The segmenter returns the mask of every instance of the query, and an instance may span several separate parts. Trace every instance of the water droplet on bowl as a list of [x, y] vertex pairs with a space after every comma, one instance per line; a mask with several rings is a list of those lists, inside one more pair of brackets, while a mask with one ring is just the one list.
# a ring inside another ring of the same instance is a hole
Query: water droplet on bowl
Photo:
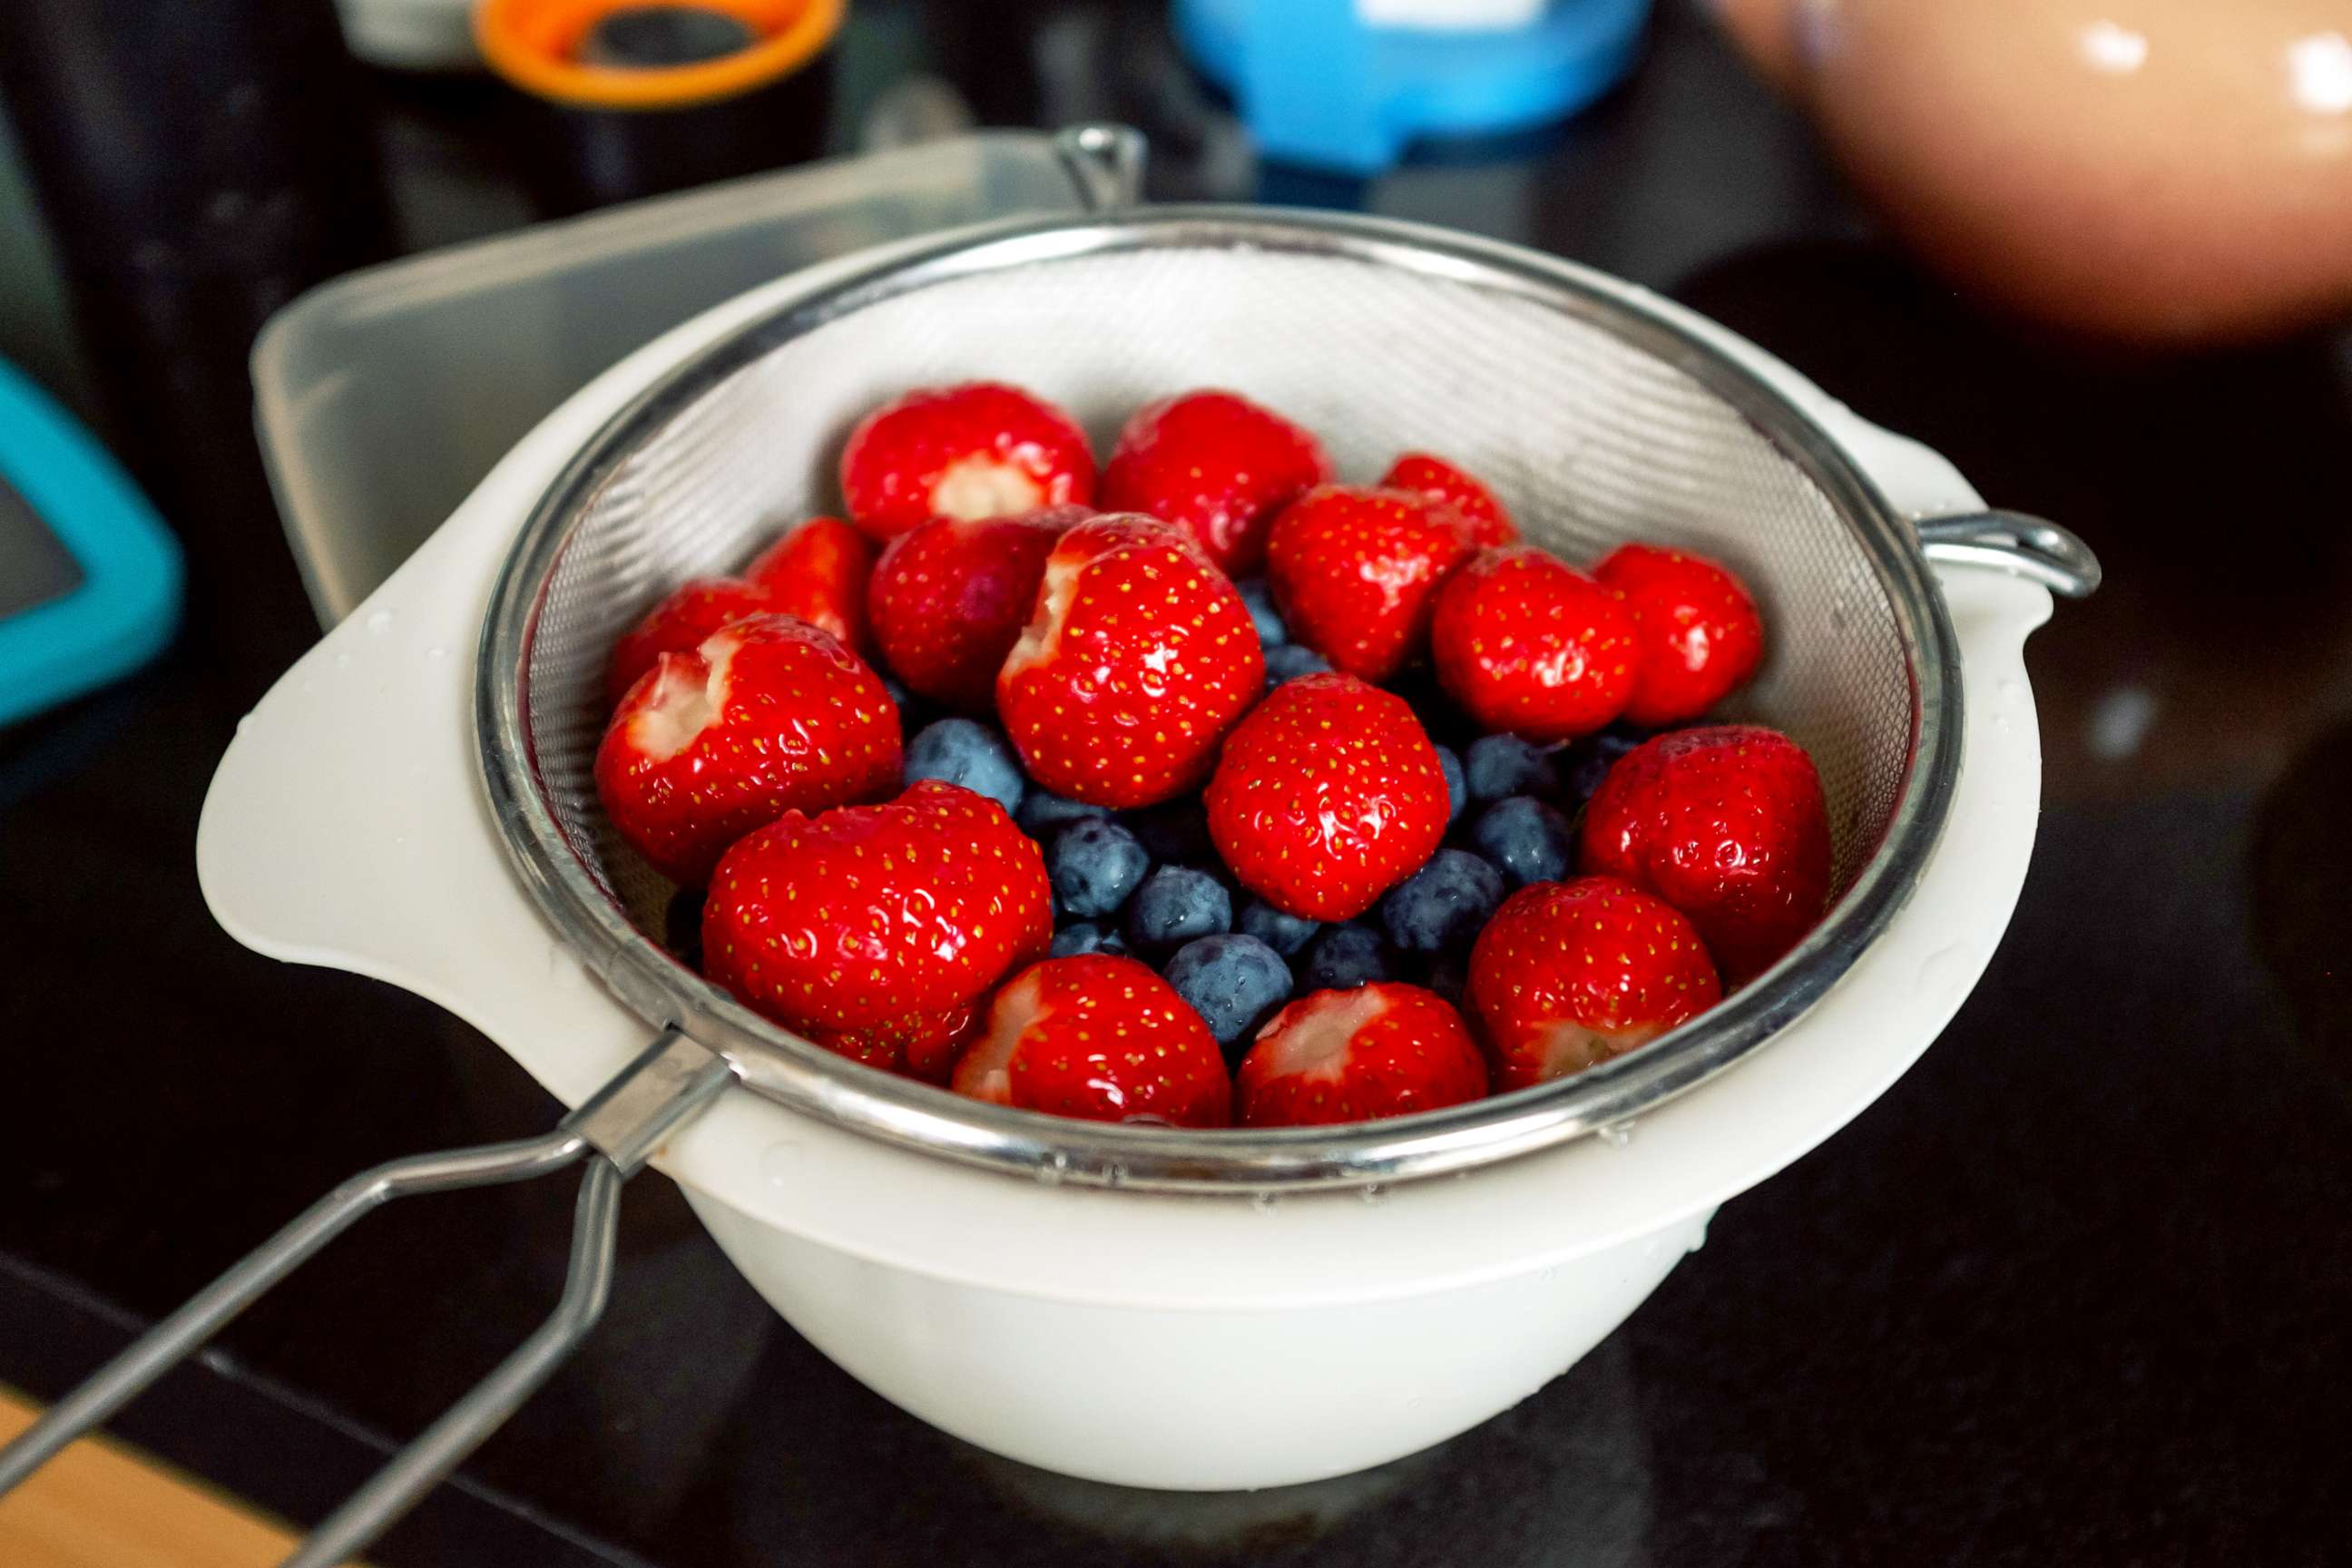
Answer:
[[794, 1141], [781, 1141], [769, 1146], [763, 1152], [761, 1159], [762, 1174], [773, 1184], [786, 1186], [797, 1184], [802, 1173], [799, 1157], [803, 1147]]
[[1384, 1201], [1388, 1194], [1386, 1187], [1379, 1183], [1368, 1184], [1362, 1187], [1360, 1194], [1363, 1202], [1369, 1205], [1377, 1205]]
[[1596, 1130], [1596, 1135], [1604, 1142], [1613, 1148], [1622, 1148], [1629, 1144], [1633, 1135], [1634, 1127], [1631, 1120], [1603, 1125]]
[[1250, 1205], [1254, 1212], [1264, 1215], [1274, 1213], [1277, 1201], [1276, 1195], [1271, 1192], [1260, 1191], [1252, 1194], [1250, 1197]]
[[428, 647], [426, 656], [429, 659], [437, 660], [446, 659], [448, 651], [444, 647], [438, 645]]
[[1113, 1163], [1108, 1168], [1105, 1173], [1106, 1184], [1111, 1187], [1118, 1187], [1123, 1185], [1129, 1178], [1129, 1168], [1122, 1163]]
[[1053, 1151], [1035, 1169], [1034, 1174], [1041, 1184], [1051, 1186], [1059, 1185], [1066, 1178], [1069, 1164], [1068, 1154], [1060, 1151]]
[[1965, 988], [1971, 965], [1969, 949], [1965, 943], [1954, 943], [1937, 951], [1923, 962], [1917, 973], [1916, 989], [1918, 994], [1935, 1003], [1947, 1004], [1956, 1001]]
[[389, 630], [394, 622], [395, 616], [394, 612], [388, 609], [379, 609], [370, 615], [365, 623], [367, 630], [373, 635], [382, 635]]
[[352, 656], [347, 652], [338, 652], [333, 662], [339, 668], [348, 668], [352, 662]]

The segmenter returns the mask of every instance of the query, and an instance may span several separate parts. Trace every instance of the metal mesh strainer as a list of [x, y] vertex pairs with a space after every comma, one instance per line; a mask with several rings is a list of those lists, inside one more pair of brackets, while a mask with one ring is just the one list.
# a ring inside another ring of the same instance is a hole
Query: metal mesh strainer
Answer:
[[[546, 910], [634, 1006], [720, 1050], [743, 1079], [775, 1099], [913, 1148], [1079, 1181], [1184, 1189], [1360, 1184], [1458, 1168], [1588, 1131], [1688, 1087], [1761, 1041], [1835, 981], [1904, 896], [1937, 830], [1954, 765], [1958, 689], [1951, 635], [1913, 536], [1827, 437], [1783, 396], [1625, 289], [1511, 249], [1378, 220], [1208, 208], [1020, 226], [908, 258], [794, 301], [691, 361], [604, 429], [548, 495], [515, 545], [492, 610], [480, 668], [484, 763], [509, 843]], [[837, 446], [860, 414], [908, 386], [977, 377], [1014, 379], [1066, 404], [1106, 442], [1129, 410], [1171, 389], [1225, 384], [1279, 407], [1323, 433], [1344, 476], [1368, 479], [1403, 447], [1442, 450], [1492, 479], [1532, 538], [1581, 561], [1630, 536], [1682, 544], [1729, 561], [1757, 590], [1777, 640], [1740, 710], [1792, 732], [1817, 758], [1832, 811], [1841, 900], [1813, 938], [1772, 973], [1676, 1034], [1576, 1079], [1421, 1118], [1344, 1131], [1192, 1132], [1077, 1123], [980, 1105], [844, 1062], [751, 1016], [663, 952], [656, 941], [669, 888], [614, 837], [598, 813], [589, 769], [601, 728], [600, 676], [611, 641], [661, 593], [688, 575], [734, 568], [782, 523], [834, 506]]]

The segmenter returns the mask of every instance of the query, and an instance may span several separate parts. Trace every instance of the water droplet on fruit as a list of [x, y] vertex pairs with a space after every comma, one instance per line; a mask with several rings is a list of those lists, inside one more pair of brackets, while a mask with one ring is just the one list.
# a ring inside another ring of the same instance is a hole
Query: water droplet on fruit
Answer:
[[1631, 1120], [1603, 1125], [1596, 1130], [1596, 1135], [1605, 1143], [1613, 1148], [1623, 1148], [1629, 1144], [1633, 1135], [1634, 1127]]
[[388, 609], [380, 609], [372, 613], [365, 623], [367, 630], [373, 635], [382, 635], [388, 631], [394, 624], [395, 617], [394, 613]]

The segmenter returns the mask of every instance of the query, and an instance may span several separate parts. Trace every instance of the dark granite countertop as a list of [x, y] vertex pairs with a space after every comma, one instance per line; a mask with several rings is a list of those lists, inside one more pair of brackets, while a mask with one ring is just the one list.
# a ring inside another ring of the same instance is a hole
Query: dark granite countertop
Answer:
[[[2320, 1564], [2352, 1550], [2352, 928], [2341, 912], [2352, 866], [2352, 337], [2149, 361], [2037, 341], [1980, 316], [1883, 240], [1822, 163], [1800, 121], [1749, 81], [1691, 10], [1670, 5], [1635, 79], [1559, 134], [1436, 154], [1371, 185], [1251, 171], [1141, 5], [1033, 4], [958, 32], [945, 6], [868, 4], [840, 49], [843, 127], [928, 63], [996, 123], [1120, 113], [1156, 131], [1167, 190], [1370, 206], [1533, 242], [1660, 289], [1759, 341], [1867, 416], [1938, 447], [1994, 501], [2063, 520], [2103, 554], [2106, 590], [2063, 611], [2030, 649], [2048, 765], [2039, 851], [2015, 921], [1986, 978], [1927, 1058], [1843, 1134], [1719, 1214], [1705, 1247], [1601, 1350], [1520, 1407], [1430, 1453], [1347, 1480], [1255, 1497], [1171, 1498], [1061, 1480], [992, 1458], [903, 1416], [811, 1351], [730, 1268], [665, 1182], [633, 1188], [614, 1304], [585, 1353], [373, 1556], [382, 1563], [1289, 1563]], [[166, 660], [126, 686], [0, 736], [0, 1008], [13, 1092], [0, 1152], [0, 1380], [49, 1398], [333, 1181], [380, 1157], [542, 1129], [554, 1107], [502, 1054], [425, 1003], [362, 979], [278, 965], [237, 948], [206, 916], [192, 863], [196, 807], [236, 719], [315, 634], [257, 476], [236, 334], [189, 347], [173, 440], [137, 409], [112, 428], [191, 544], [190, 626]], [[527, 1187], [395, 1207], [329, 1252], [117, 1426], [123, 1434], [277, 1511], [311, 1520], [537, 1322], [560, 1281], [569, 1194]], [[446, 240], [526, 216], [478, 86], [375, 80], [362, 98], [393, 186], [394, 246]], [[79, 298], [101, 379], [115, 372], [107, 278], [86, 273]]]

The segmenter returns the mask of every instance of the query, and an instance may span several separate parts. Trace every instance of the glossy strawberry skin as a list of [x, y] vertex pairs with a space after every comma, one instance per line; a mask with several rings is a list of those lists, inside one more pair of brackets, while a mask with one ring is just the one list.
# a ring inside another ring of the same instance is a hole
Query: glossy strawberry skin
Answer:
[[1635, 725], [1656, 729], [1701, 718], [1755, 673], [1766, 650], [1763, 622], [1753, 599], [1739, 579], [1719, 563], [1683, 552], [1630, 543], [1615, 550], [1594, 569], [1597, 581], [1621, 594], [1635, 623], [1639, 648], [1637, 681], [1622, 717]]
[[1402, 983], [1377, 983], [1349, 991], [1322, 991], [1289, 1004], [1260, 1030], [1235, 1074], [1235, 1121], [1246, 1126], [1326, 1125], [1411, 1114], [1477, 1100], [1488, 1091], [1487, 1066], [1471, 1032], [1454, 1008], [1432, 991]]
[[1484, 550], [1452, 575], [1436, 595], [1432, 628], [1432, 649], [1440, 680], [1448, 694], [1487, 730], [1507, 731], [1538, 743], [1567, 740], [1600, 730], [1619, 717], [1635, 688], [1638, 653], [1635, 623], [1616, 594], [1544, 551], [1525, 545]]
[[1031, 777], [1055, 795], [1122, 809], [1153, 804], [1197, 787], [1211, 769], [1222, 737], [1264, 691], [1264, 661], [1257, 634], [1241, 597], [1183, 531], [1156, 520], [1131, 514], [1103, 514], [1065, 532], [1048, 557], [1034, 612], [998, 676], [996, 706]]
[[754, 1009], [791, 1028], [863, 1031], [905, 1023], [909, 1015], [944, 1015], [981, 995], [1035, 944], [1040, 927], [1050, 921], [1050, 892], [1040, 850], [995, 803], [956, 785], [926, 779], [887, 804], [835, 809], [812, 816], [794, 812], [734, 845], [717, 866], [703, 916], [705, 973]]
[[1066, 411], [1020, 388], [1001, 383], [976, 382], [911, 391], [867, 415], [853, 431], [843, 453], [841, 478], [844, 498], [856, 525], [873, 538], [886, 541], [938, 515], [977, 519], [1092, 500], [1097, 470], [1084, 433]]
[[871, 657], [866, 614], [868, 581], [875, 561], [875, 547], [864, 534], [838, 518], [818, 517], [794, 526], [755, 558], [744, 571], [743, 581], [768, 595], [768, 609], [792, 615], [832, 634], [859, 657]]
[[978, 1034], [987, 1012], [981, 998], [936, 1013], [913, 1014], [860, 1029], [842, 1029], [817, 1026], [802, 1029], [803, 1037], [827, 1049], [878, 1069], [940, 1085], [947, 1083], [958, 1056]]
[[1314, 435], [1279, 415], [1231, 392], [1206, 389], [1163, 400], [1138, 411], [1126, 425], [1103, 471], [1099, 502], [1106, 510], [1142, 512], [1190, 530], [1213, 563], [1235, 577], [1253, 575], [1264, 563], [1267, 531], [1281, 508], [1332, 474], [1329, 459]]
[[1619, 759], [1588, 805], [1580, 837], [1580, 868], [1617, 878], [1655, 894], [1691, 918], [1727, 982], [1737, 984], [1762, 972], [1797, 943], [1820, 918], [1827, 900], [1833, 858], [1825, 803], [1816, 767], [1802, 748], [1781, 733], [1760, 726], [1735, 725], [1683, 730], [1656, 737]]
[[1084, 507], [1067, 506], [992, 519], [935, 518], [896, 537], [885, 549], [873, 574], [869, 600], [875, 637], [889, 668], [914, 691], [967, 712], [985, 712], [992, 706], [997, 675], [1031, 614], [1047, 556], [1063, 532], [1092, 513]]
[[1295, 639], [1324, 656], [1338, 669], [1370, 681], [1385, 681], [1426, 649], [1433, 601], [1441, 584], [1472, 552], [1465, 523], [1449, 505], [1413, 492], [1326, 484], [1304, 494], [1276, 518], [1268, 545], [1268, 581]]
[[1231, 1087], [1223, 1059], [1205, 1025], [1167, 982], [1133, 958], [1095, 953], [1050, 960], [1030, 966], [1000, 990], [990, 1011], [986, 1033], [963, 1052], [951, 1082], [957, 1093], [1017, 1108], [1099, 1121], [1150, 1118], [1187, 1127], [1223, 1127], [1231, 1121]]
[[1226, 864], [1244, 885], [1285, 912], [1324, 921], [1345, 921], [1371, 907], [1385, 890], [1420, 868], [1438, 847], [1448, 821], [1448, 790], [1436, 752], [1409, 703], [1350, 676], [1331, 671], [1285, 682], [1258, 705], [1229, 737], [1205, 795], [1211, 834]]
[[689, 653], [714, 633], [738, 621], [772, 611], [772, 595], [766, 589], [736, 578], [692, 579], [674, 589], [616, 640], [606, 666], [606, 700], [615, 708], [640, 679], [652, 670], [662, 655]]
[[1451, 505], [1465, 521], [1471, 543], [1481, 548], [1518, 542], [1519, 533], [1507, 509], [1483, 482], [1448, 460], [1425, 453], [1411, 452], [1401, 455], [1378, 482], [1381, 488], [1418, 492]]
[[713, 634], [692, 652], [666, 654], [626, 694], [600, 744], [593, 769], [598, 795], [614, 827], [660, 872], [683, 884], [698, 885], [733, 841], [786, 814], [884, 797], [898, 786], [902, 757], [897, 710], [878, 677], [828, 634], [790, 616], [761, 615], [740, 619]]
[[1465, 1001], [1479, 1019], [1491, 1058], [1493, 1087], [1497, 1093], [1570, 1075], [1645, 1043], [1715, 1005], [1721, 994], [1716, 972], [1691, 921], [1663, 901], [1613, 878], [1585, 876], [1568, 882], [1538, 882], [1507, 898], [1478, 937], [1472, 951]]

